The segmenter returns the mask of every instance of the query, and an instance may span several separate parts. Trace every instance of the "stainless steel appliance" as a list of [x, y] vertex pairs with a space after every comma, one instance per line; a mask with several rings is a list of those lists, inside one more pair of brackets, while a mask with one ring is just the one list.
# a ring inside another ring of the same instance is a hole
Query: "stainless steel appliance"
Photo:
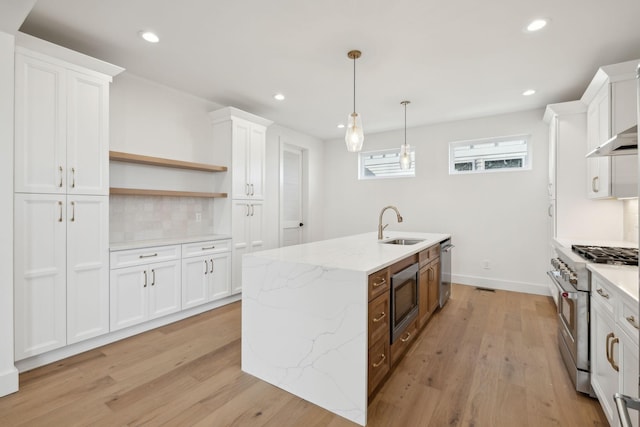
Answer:
[[439, 289], [439, 307], [442, 308], [450, 297], [451, 293], [451, 251], [455, 246], [451, 244], [451, 240], [447, 239], [441, 243], [440, 250], [440, 259], [441, 267]]
[[395, 274], [391, 278], [391, 296], [390, 300], [391, 310], [391, 343], [394, 343], [402, 335], [405, 330], [418, 316], [418, 290], [419, 264], [416, 263]]

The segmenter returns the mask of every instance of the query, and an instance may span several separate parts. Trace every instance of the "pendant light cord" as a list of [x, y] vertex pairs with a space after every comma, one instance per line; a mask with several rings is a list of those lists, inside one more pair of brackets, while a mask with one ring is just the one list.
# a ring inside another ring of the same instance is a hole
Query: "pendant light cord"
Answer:
[[406, 116], [407, 104], [405, 101], [404, 106], [404, 144], [406, 149], [406, 137], [407, 133], [406, 126]]
[[356, 111], [356, 58], [354, 55], [353, 62], [353, 113], [357, 112]]

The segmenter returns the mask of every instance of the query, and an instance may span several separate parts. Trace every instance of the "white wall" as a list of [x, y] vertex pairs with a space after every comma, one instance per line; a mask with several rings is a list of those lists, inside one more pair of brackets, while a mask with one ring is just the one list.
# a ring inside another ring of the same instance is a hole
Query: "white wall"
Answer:
[[[390, 224], [388, 230], [435, 232], [450, 233], [456, 246], [453, 252], [453, 266], [454, 282], [537, 293], [546, 293], [547, 247], [546, 209], [547, 205], [546, 187], [548, 167], [548, 127], [542, 122], [543, 110], [535, 110], [510, 114], [408, 129], [407, 142], [416, 148], [416, 178], [357, 181], [357, 154], [347, 152], [343, 140], [328, 141], [325, 145], [325, 194], [324, 225], [327, 238], [377, 230], [379, 210], [386, 205], [396, 205], [404, 218], [404, 223], [397, 224], [394, 215], [387, 213], [383, 221]], [[529, 171], [458, 175], [451, 176], [448, 172], [448, 143], [452, 141], [511, 135], [531, 134], [533, 169]], [[405, 135], [400, 131], [365, 136], [364, 150], [374, 150], [400, 146]], [[482, 268], [485, 261], [489, 262], [489, 269]]]
[[14, 83], [14, 36], [0, 32], [0, 200], [4, 201], [0, 205], [0, 397], [18, 390], [18, 372], [14, 365], [13, 266], [13, 173]]
[[321, 240], [323, 236], [323, 186], [325, 173], [324, 164], [324, 145], [321, 140], [314, 138], [279, 125], [275, 124], [267, 128], [266, 157], [266, 196], [265, 205], [266, 223], [265, 236], [266, 248], [279, 247], [280, 172], [280, 165], [281, 159], [280, 152], [282, 143], [300, 147], [303, 151], [303, 161], [307, 172], [303, 178], [304, 194], [304, 225], [303, 232], [305, 242]]

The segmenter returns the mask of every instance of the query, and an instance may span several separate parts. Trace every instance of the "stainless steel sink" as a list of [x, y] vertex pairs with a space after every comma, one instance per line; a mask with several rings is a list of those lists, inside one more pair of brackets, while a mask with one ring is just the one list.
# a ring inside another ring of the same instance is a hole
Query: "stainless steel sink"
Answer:
[[380, 242], [385, 244], [404, 245], [411, 245], [419, 243], [424, 241], [424, 239], [394, 239], [392, 240]]

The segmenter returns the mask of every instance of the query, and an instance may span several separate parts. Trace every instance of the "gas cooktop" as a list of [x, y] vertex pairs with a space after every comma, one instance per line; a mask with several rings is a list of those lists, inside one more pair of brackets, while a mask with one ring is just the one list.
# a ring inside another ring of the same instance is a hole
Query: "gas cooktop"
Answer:
[[594, 246], [572, 245], [572, 250], [587, 260], [594, 263], [621, 265], [638, 265], [638, 248], [607, 247], [605, 246]]

